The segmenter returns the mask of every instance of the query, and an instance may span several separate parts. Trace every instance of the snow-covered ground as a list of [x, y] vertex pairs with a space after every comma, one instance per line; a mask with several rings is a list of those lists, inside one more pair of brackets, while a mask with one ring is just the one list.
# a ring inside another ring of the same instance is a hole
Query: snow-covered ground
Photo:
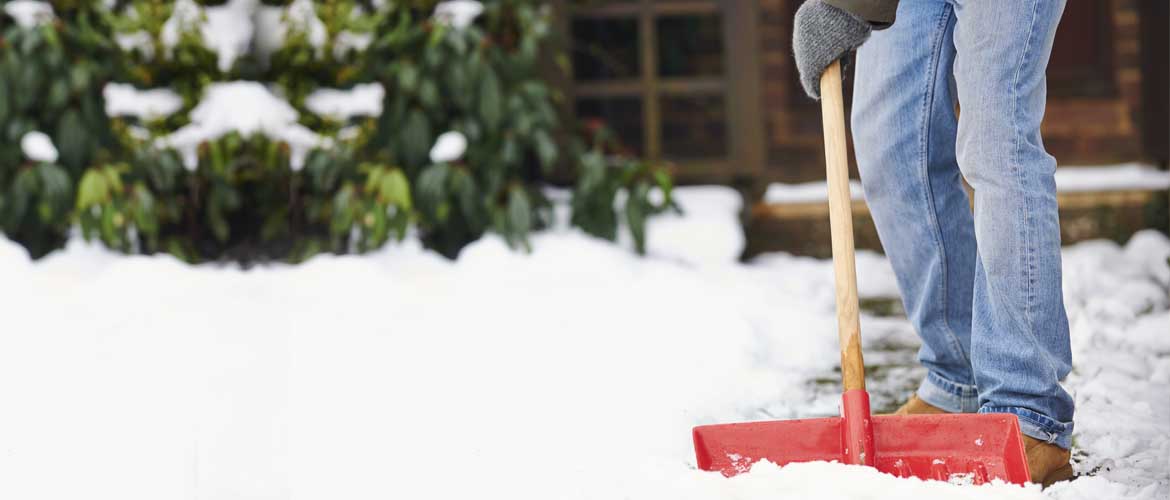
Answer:
[[[766, 463], [735, 479], [695, 470], [689, 429], [703, 423], [834, 414], [836, 347], [831, 268], [827, 261], [773, 254], [742, 264], [733, 260], [744, 241], [735, 224], [739, 204], [733, 193], [715, 187], [679, 191], [687, 216], [658, 219], [651, 225], [649, 258], [565, 228], [536, 235], [531, 255], [514, 252], [493, 236], [469, 246], [454, 262], [422, 249], [413, 239], [364, 257], [318, 257], [299, 267], [272, 265], [245, 271], [226, 266], [188, 266], [168, 257], [121, 257], [79, 242], [34, 264], [11, 242], [0, 243], [0, 499], [516, 499], [911, 498], [1036, 499], [1166, 498], [1170, 491], [1170, 240], [1155, 231], [1140, 233], [1124, 246], [1095, 240], [1065, 249], [1065, 293], [1072, 322], [1076, 369], [1067, 383], [1078, 399], [1076, 470], [1091, 475], [1047, 490], [1006, 485], [966, 486], [892, 478], [864, 468], [822, 463], [776, 467]], [[875, 369], [870, 391], [902, 395], [922, 372], [912, 366], [914, 333], [900, 316], [865, 315], [862, 334]], [[860, 290], [870, 299], [897, 293], [885, 258], [865, 251], [859, 255]]]

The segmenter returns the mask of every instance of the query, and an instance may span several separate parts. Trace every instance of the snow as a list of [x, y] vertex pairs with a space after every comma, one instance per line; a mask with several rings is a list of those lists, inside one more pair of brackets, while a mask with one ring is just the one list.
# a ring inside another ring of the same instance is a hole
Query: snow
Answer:
[[31, 160], [39, 162], [53, 163], [57, 161], [58, 157], [58, 151], [49, 137], [45, 134], [39, 131], [30, 131], [23, 135], [21, 139], [21, 148], [24, 155]]
[[[648, 232], [654, 236], [647, 240], [647, 253], [653, 257], [694, 265], [715, 265], [737, 261], [743, 252], [746, 241], [739, 224], [743, 203], [741, 195], [733, 189], [716, 186], [697, 186], [678, 189], [676, 202], [684, 214], [668, 212], [650, 219]], [[622, 233], [621, 243], [629, 242], [628, 233]]]
[[51, 5], [47, 2], [31, 0], [8, 0], [4, 6], [4, 12], [14, 20], [17, 24], [23, 28], [33, 28], [51, 22], [54, 17], [54, 12]]
[[429, 157], [433, 163], [442, 163], [455, 161], [462, 157], [467, 147], [467, 139], [463, 134], [457, 131], [449, 131], [440, 135], [436, 140], [429, 153]]
[[[893, 478], [865, 468], [826, 463], [795, 464], [780, 468], [764, 462], [734, 479], [695, 470], [689, 430], [699, 423], [819, 416], [836, 413], [836, 389], [818, 390], [817, 379], [834, 378], [837, 359], [831, 263], [777, 253], [739, 264], [739, 195], [723, 187], [679, 188], [677, 196], [687, 213], [648, 227], [651, 249], [690, 247], [687, 255], [636, 256], [627, 249], [560, 226], [534, 236], [532, 253], [515, 252], [494, 235], [471, 244], [453, 262], [426, 250], [413, 237], [366, 256], [319, 256], [300, 266], [268, 265], [246, 271], [222, 265], [187, 266], [170, 257], [125, 257], [74, 239], [66, 249], [34, 263], [14, 244], [0, 239], [0, 303], [6, 304], [0, 337], [0, 498], [45, 499], [271, 498], [762, 499], [790, 498], [1155, 499], [1170, 495], [1170, 397], [1167, 299], [1148, 287], [1167, 271], [1170, 240], [1155, 231], [1139, 233], [1124, 246], [1097, 240], [1065, 249], [1065, 283], [1077, 366], [1067, 383], [1077, 399], [1077, 470], [1095, 475], [1047, 489], [999, 484], [976, 486]], [[861, 317], [867, 356], [894, 342], [916, 347], [905, 318]], [[857, 263], [863, 294], [889, 294], [894, 285], [885, 259], [869, 252]], [[894, 382], [871, 376], [871, 393], [914, 382], [913, 370]]]
[[124, 33], [114, 33], [115, 43], [125, 52], [131, 52], [137, 49], [142, 53], [143, 57], [147, 60], [153, 59], [154, 55], [154, 47], [153, 40], [150, 34], [142, 29], [137, 31]]
[[434, 17], [438, 22], [459, 30], [465, 29], [471, 25], [474, 21], [483, 11], [483, 6], [478, 0], [449, 0], [440, 2], [435, 6]]
[[287, 27], [306, 34], [310, 46], [319, 50], [324, 47], [328, 36], [327, 29], [322, 20], [317, 16], [314, 4], [311, 0], [295, 0], [286, 8], [285, 15]]
[[260, 83], [248, 81], [211, 83], [205, 88], [202, 100], [190, 113], [191, 123], [169, 135], [158, 139], [157, 144], [161, 147], [172, 147], [180, 152], [188, 169], [195, 169], [198, 161], [197, 150], [200, 143], [218, 138], [232, 131], [237, 131], [244, 136], [250, 136], [255, 133], [262, 133], [271, 139], [283, 141], [289, 144], [292, 169], [298, 170], [302, 167], [306, 156], [313, 148], [330, 146], [330, 141], [297, 122], [298, 113], [288, 102], [276, 96]]
[[[764, 203], [806, 203], [823, 202], [828, 199], [828, 192], [827, 185], [823, 180], [811, 182], [794, 184], [774, 183], [768, 185], [764, 197]], [[852, 200], [863, 200], [864, 198], [862, 186], [859, 181], [850, 181], [850, 191]]]
[[379, 82], [364, 84], [359, 84], [348, 90], [329, 89], [325, 88], [316, 90], [307, 96], [305, 100], [305, 107], [316, 114], [324, 116], [334, 120], [343, 121], [356, 116], [379, 116], [382, 112], [382, 106], [385, 93], [384, 87]]
[[193, 0], [176, 0], [173, 5], [171, 15], [164, 23], [160, 32], [160, 38], [162, 43], [169, 51], [178, 45], [182, 33], [197, 29], [202, 22], [203, 15], [200, 6]]
[[258, 59], [263, 65], [267, 66], [272, 54], [283, 46], [287, 28], [283, 23], [284, 7], [278, 6], [260, 5], [254, 15], [255, 35], [253, 47], [254, 52]]
[[256, 0], [233, 0], [223, 5], [204, 8], [208, 19], [201, 29], [204, 41], [207, 46], [218, 54], [218, 66], [221, 72], [228, 72], [238, 58], [248, 53], [253, 35], [253, 26], [250, 20], [250, 15]]
[[182, 98], [172, 90], [163, 88], [144, 90], [139, 90], [131, 84], [126, 84], [110, 82], [103, 89], [103, 95], [107, 114], [111, 116], [132, 116], [146, 121], [164, 118], [177, 112], [182, 109], [183, 103]]
[[1077, 405], [1075, 441], [1085, 458], [1075, 467], [1079, 473], [1091, 472], [1097, 476], [1083, 483], [1079, 480], [1052, 493], [1057, 498], [1166, 498], [1170, 491], [1170, 397], [1170, 327], [1170, 238], [1151, 229], [1135, 234], [1123, 248], [1109, 241], [1084, 242], [1067, 248], [1064, 254], [1064, 287], [1073, 339], [1074, 371], [1067, 382], [1072, 388]]
[[1058, 191], [1063, 192], [1143, 190], [1163, 190], [1170, 189], [1170, 171], [1161, 170], [1149, 165], [1131, 163], [1119, 165], [1090, 167], [1086, 166], [1064, 166], [1056, 170], [1055, 177]]
[[[1170, 172], [1147, 165], [1136, 163], [1106, 166], [1063, 166], [1055, 171], [1055, 180], [1059, 192], [1111, 191], [1136, 190], [1163, 190], [1170, 189]], [[764, 198], [764, 203], [804, 203], [823, 202], [827, 200], [827, 187], [823, 181], [795, 184], [773, 183], [768, 186]], [[851, 181], [851, 195], [854, 200], [864, 200], [862, 187], [859, 181]]]
[[[287, 6], [258, 5], [254, 10], [253, 19], [256, 36], [254, 47], [257, 57], [264, 65], [268, 64], [271, 54], [283, 47], [290, 29], [305, 34], [310, 45], [315, 48], [318, 58], [324, 54], [323, 50], [328, 38], [328, 31], [323, 21], [317, 16], [315, 7], [310, 0], [295, 0]], [[362, 41], [348, 38], [335, 47], [335, 52], [347, 50], [349, 46], [340, 44], [359, 43]]]
[[373, 37], [372, 33], [356, 32], [344, 30], [337, 33], [334, 39], [334, 48], [333, 54], [336, 59], [340, 59], [350, 52], [361, 52], [366, 50], [373, 42]]
[[252, 40], [254, 27], [251, 21], [251, 15], [257, 0], [232, 0], [220, 6], [201, 7], [192, 0], [178, 0], [174, 2], [171, 16], [163, 25], [160, 36], [164, 48], [169, 55], [178, 44], [182, 33], [198, 30], [204, 45], [216, 53], [218, 67], [221, 72], [229, 72], [236, 60], [248, 52]]

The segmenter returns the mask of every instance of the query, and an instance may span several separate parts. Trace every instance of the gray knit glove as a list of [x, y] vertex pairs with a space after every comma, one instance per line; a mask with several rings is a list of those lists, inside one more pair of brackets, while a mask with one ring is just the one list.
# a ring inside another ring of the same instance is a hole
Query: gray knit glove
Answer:
[[807, 0], [795, 14], [793, 34], [793, 50], [802, 85], [809, 96], [815, 99], [820, 99], [819, 85], [821, 74], [832, 63], [858, 47], [867, 40], [871, 31], [870, 24], [841, 9], [827, 4], [821, 0]]

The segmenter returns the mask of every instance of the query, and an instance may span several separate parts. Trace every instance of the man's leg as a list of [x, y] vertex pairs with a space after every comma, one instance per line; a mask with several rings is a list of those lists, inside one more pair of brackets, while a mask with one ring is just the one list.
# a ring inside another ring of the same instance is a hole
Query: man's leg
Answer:
[[916, 393], [923, 401], [948, 412], [975, 412], [979, 406], [969, 354], [972, 287], [976, 259], [974, 227], [955, 155], [956, 121], [952, 83], [954, 12], [946, 0], [901, 0], [893, 27], [875, 32], [858, 53], [852, 117], [852, 127], [859, 171], [868, 203], [886, 254], [892, 262], [908, 316], [924, 341], [918, 357], [930, 372]]
[[1015, 413], [1025, 435], [1067, 449], [1071, 445], [1073, 400], [1059, 383], [1071, 370], [1071, 352], [1067, 319], [1062, 300], [1060, 236], [1054, 177], [1055, 161], [1044, 149], [1039, 132], [1046, 101], [1045, 70], [1065, 0], [956, 0], [955, 42], [957, 49], [955, 76], [961, 109], [957, 141], [958, 162], [975, 193], [975, 229], [978, 245], [972, 324], [971, 355], [980, 397], [980, 412]]

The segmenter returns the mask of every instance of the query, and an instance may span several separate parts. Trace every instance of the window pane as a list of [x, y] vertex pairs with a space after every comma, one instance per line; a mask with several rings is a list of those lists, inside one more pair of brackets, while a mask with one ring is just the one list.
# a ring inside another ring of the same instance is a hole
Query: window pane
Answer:
[[644, 155], [643, 132], [644, 127], [642, 105], [640, 97], [616, 97], [614, 98], [584, 98], [577, 100], [576, 111], [578, 119], [586, 122], [596, 120], [611, 130], [616, 136], [618, 141], [634, 155]]
[[661, 99], [662, 125], [662, 144], [664, 156], [671, 159], [718, 158], [726, 156], [727, 150], [727, 136], [724, 100], [722, 96], [668, 96]]
[[582, 81], [612, 79], [637, 78], [640, 74], [639, 41], [638, 24], [636, 18], [585, 18], [572, 20], [573, 51], [572, 58], [575, 80]]
[[655, 22], [659, 37], [658, 50], [658, 74], [665, 77], [722, 75], [723, 71], [723, 40], [720, 16], [714, 15], [683, 15], [659, 17]]

